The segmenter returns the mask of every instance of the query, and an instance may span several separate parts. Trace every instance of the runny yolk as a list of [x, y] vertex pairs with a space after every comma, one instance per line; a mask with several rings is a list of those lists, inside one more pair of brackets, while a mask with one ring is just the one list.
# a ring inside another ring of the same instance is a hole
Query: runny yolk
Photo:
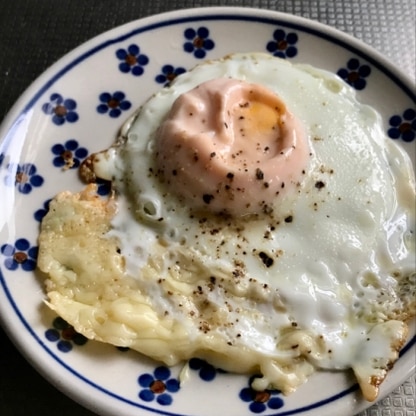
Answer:
[[279, 134], [281, 128], [281, 124], [280, 120], [281, 116], [281, 108], [271, 106], [270, 103], [259, 101], [248, 100], [243, 103], [236, 103], [233, 107], [231, 113], [226, 116], [232, 118], [230, 125], [234, 127], [233, 136], [234, 134], [234, 146], [240, 146], [241, 150], [252, 151], [261, 153], [261, 146], [263, 146], [263, 153], [274, 155], [278, 150], [280, 143], [276, 138]]
[[158, 170], [172, 193], [176, 194], [195, 211], [225, 212], [234, 216], [270, 212], [277, 199], [289, 191], [300, 179], [308, 162], [308, 147], [304, 131], [298, 121], [287, 109], [283, 101], [271, 91], [260, 85], [227, 78], [220, 78], [203, 83], [176, 99], [167, 117], [158, 130], [156, 137], [156, 155]]
[[278, 124], [280, 115], [278, 109], [272, 108], [265, 103], [255, 101], [253, 102], [249, 102], [247, 106], [236, 109], [234, 118], [235, 117], [244, 121], [245, 128], [244, 126], [245, 133], [249, 138], [264, 141], [271, 141], [268, 136], [273, 135], [273, 131]]

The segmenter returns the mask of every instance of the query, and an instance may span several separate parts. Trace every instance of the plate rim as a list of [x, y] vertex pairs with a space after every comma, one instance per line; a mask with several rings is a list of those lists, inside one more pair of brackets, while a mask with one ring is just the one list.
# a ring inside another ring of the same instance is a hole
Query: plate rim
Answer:
[[[171, 24], [175, 21], [183, 21], [187, 18], [193, 20], [197, 17], [201, 20], [207, 20], [207, 17], [216, 18], [223, 14], [225, 18], [234, 16], [236, 21], [245, 15], [269, 17], [271, 21], [283, 20], [287, 19], [290, 23], [299, 24], [319, 33], [328, 32], [332, 41], [341, 40], [344, 47], [350, 44], [349, 48], [361, 55], [364, 51], [372, 59], [371, 63], [388, 71], [402, 86], [410, 97], [416, 98], [416, 93], [414, 89], [416, 83], [411, 80], [410, 76], [374, 47], [348, 33], [336, 28], [315, 20], [285, 12], [266, 9], [240, 6], [206, 6], [202, 7], [188, 8], [167, 11], [133, 20], [107, 30], [88, 39], [63, 55], [48, 67], [32, 81], [18, 98], [6, 114], [0, 125], [0, 145], [3, 134], [3, 129], [13, 120], [12, 116], [24, 101], [31, 103], [35, 98], [27, 100], [28, 93], [32, 90], [34, 85], [46, 80], [48, 74], [62, 67], [64, 62], [70, 61], [72, 57], [78, 56], [78, 61], [83, 58], [88, 47], [101, 39], [139, 24], [143, 27], [138, 30], [131, 30], [116, 38], [111, 40], [111, 44], [117, 42], [123, 38], [131, 37], [133, 33], [138, 33], [153, 25], [158, 25], [164, 19], [166, 25]], [[52, 83], [43, 82], [42, 91]], [[21, 112], [25, 111], [30, 106], [26, 104]]]
[[[106, 48], [109, 44], [120, 42], [123, 38], [127, 39], [135, 34], [159, 27], [161, 22], [166, 26], [175, 24], [201, 20], [217, 20], [221, 15], [224, 20], [251, 21], [261, 19], [263, 24], [268, 19], [273, 23], [283, 22], [285, 26], [299, 25], [308, 32], [322, 35], [326, 32], [331, 41], [344, 47], [349, 44], [348, 49], [353, 50], [360, 55], [365, 54], [384, 73], [388, 72], [393, 75], [395, 84], [399, 83], [401, 88], [411, 97], [416, 95], [412, 90], [414, 86], [412, 80], [388, 58], [372, 46], [351, 35], [336, 28], [315, 20], [285, 12], [266, 9], [240, 6], [206, 6], [166, 11], [136, 19], [111, 28], [88, 39], [63, 55], [34, 79], [25, 89], [6, 114], [0, 125], [0, 148], [4, 146], [7, 139], [7, 133], [11, 132], [21, 116], [25, 114], [45, 91], [56, 81], [73, 67], [90, 55]], [[0, 323], [9, 338], [30, 364], [44, 378], [61, 392], [86, 408], [95, 411], [99, 411], [101, 415], [109, 414], [101, 407], [95, 407], [81, 388], [70, 388], [60, 385], [57, 374], [50, 371], [50, 367], [40, 365], [47, 360], [31, 355], [24, 338], [17, 335], [10, 324], [15, 318], [26, 327], [24, 319], [16, 311], [12, 318], [0, 312]], [[391, 393], [399, 384], [395, 383], [380, 396], [377, 401]], [[400, 385], [413, 373], [416, 365], [401, 377]], [[414, 345], [416, 334], [409, 342], [410, 348]], [[157, 414], [172, 414], [161, 410], [157, 410]], [[11, 308], [4, 307], [0, 305], [1, 312]], [[363, 407], [360, 411], [374, 404]]]

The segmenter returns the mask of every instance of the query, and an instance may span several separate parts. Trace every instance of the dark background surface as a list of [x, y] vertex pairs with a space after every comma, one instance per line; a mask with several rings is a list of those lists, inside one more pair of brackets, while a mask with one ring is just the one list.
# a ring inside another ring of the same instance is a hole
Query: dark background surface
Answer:
[[[19, 97], [41, 73], [65, 54], [80, 44], [109, 29], [139, 18], [165, 11], [191, 7], [228, 5], [257, 7], [290, 13], [319, 21], [353, 35], [374, 47], [401, 68], [403, 72], [415, 79], [415, 0], [358, 1], [352, 0], [323, 1], [291, 0], [281, 1], [273, 0], [207, 1], [165, 0], [145, 1], [121, 0], [117, 1], [45, 0], [0, 0], [0, 122]], [[56, 415], [89, 416], [94, 415], [62, 394], [41, 377], [23, 358], [4, 332], [0, 328], [0, 416]], [[413, 377], [391, 395], [360, 415], [373, 416], [414, 416], [415, 383]]]

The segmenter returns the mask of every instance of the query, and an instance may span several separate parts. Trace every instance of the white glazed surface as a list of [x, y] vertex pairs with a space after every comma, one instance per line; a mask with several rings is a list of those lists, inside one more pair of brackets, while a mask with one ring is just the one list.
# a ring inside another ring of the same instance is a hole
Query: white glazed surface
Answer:
[[[70, 53], [47, 71], [27, 90], [6, 119], [1, 131], [0, 160], [0, 192], [2, 199], [0, 210], [0, 240], [13, 246], [19, 238], [27, 239], [31, 247], [35, 246], [39, 223], [34, 215], [50, 198], [63, 189], [78, 190], [82, 188], [75, 169], [63, 170], [52, 162], [59, 156], [51, 151], [53, 145], [75, 139], [79, 146], [91, 152], [100, 150], [112, 143], [121, 124], [142, 102], [164, 85], [154, 80], [165, 64], [188, 69], [202, 60], [184, 50], [185, 30], [206, 27], [215, 46], [206, 50], [204, 59], [217, 58], [231, 52], [260, 50], [266, 52], [268, 42], [273, 41], [274, 30], [282, 30], [287, 38], [288, 33], [296, 33], [298, 39], [288, 38], [296, 52], [295, 56], [286, 58], [296, 62], [304, 62], [335, 72], [346, 67], [351, 58], [358, 59], [360, 67], [369, 66], [372, 72], [365, 77], [365, 86], [359, 93], [359, 100], [374, 107], [382, 114], [387, 131], [391, 115], [399, 115], [412, 106], [409, 84], [387, 61], [362, 43], [330, 28], [295, 17], [271, 12], [242, 9], [196, 9], [148, 18], [128, 24], [98, 37]], [[100, 414], [150, 414], [196, 416], [211, 415], [219, 409], [226, 409], [228, 415], [251, 415], [250, 402], [242, 400], [239, 395], [248, 385], [247, 377], [216, 373], [212, 381], [205, 381], [199, 375], [201, 369], [191, 370], [189, 379], [178, 392], [170, 392], [172, 404], [159, 404], [156, 398], [147, 403], [138, 396], [145, 389], [137, 380], [144, 373], [152, 374], [158, 365], [131, 352], [121, 352], [110, 346], [89, 342], [81, 346], [70, 340], [73, 349], [66, 353], [57, 348], [59, 341], [50, 341], [45, 334], [55, 317], [42, 303], [43, 296], [40, 276], [19, 266], [16, 270], [10, 270], [4, 263], [8, 257], [5, 251], [0, 256], [0, 308], [3, 324], [29, 360], [49, 379], [70, 396]], [[284, 405], [278, 409], [267, 403], [258, 412], [265, 415], [311, 415], [354, 414], [370, 405], [361, 400], [352, 377], [344, 374], [318, 374], [292, 397], [280, 397]], [[61, 125], [57, 125], [42, 107], [49, 102], [53, 93], [75, 100], [78, 119], [73, 123], [68, 119]], [[404, 381], [414, 370], [412, 341], [382, 387], [383, 396]], [[144, 72], [138, 76], [120, 71], [117, 50], [126, 49], [133, 44], [140, 46], [139, 55], [146, 55], [148, 62], [140, 65]], [[109, 112], [99, 113], [100, 93], [123, 91], [131, 106], [116, 117], [110, 117]], [[40, 175], [43, 180], [35, 179], [26, 195], [8, 181], [24, 163], [33, 163], [38, 171], [30, 177]], [[180, 368], [173, 368], [168, 378], [177, 378]], [[399, 139], [405, 148], [412, 152], [412, 144]]]

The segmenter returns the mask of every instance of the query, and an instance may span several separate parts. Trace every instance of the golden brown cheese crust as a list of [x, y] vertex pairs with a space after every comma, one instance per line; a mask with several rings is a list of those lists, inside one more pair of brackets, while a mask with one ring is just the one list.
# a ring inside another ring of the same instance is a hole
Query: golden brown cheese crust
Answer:
[[376, 400], [379, 394], [379, 388], [387, 376], [388, 372], [392, 369], [399, 356], [399, 352], [403, 347], [406, 341], [408, 334], [408, 326], [404, 322], [396, 321], [389, 321], [375, 327], [370, 333], [377, 332], [382, 336], [392, 340], [390, 347], [390, 351], [384, 359], [377, 358], [369, 359], [364, 355], [368, 359], [363, 363], [359, 362], [352, 368], [359, 384], [364, 397], [368, 401], [372, 402]]
[[[291, 331], [280, 342], [279, 349], [291, 352], [293, 356], [290, 363], [279, 363], [268, 358], [263, 360], [246, 351], [241, 351], [228, 345], [219, 348], [215, 332], [203, 331], [193, 346], [182, 323], [178, 324], [167, 316], [158, 316], [151, 302], [136, 280], [126, 275], [123, 255], [119, 253], [117, 240], [108, 236], [111, 226], [111, 221], [116, 211], [116, 205], [113, 198], [105, 200], [96, 195], [96, 185], [90, 184], [80, 193], [61, 192], [51, 203], [49, 211], [42, 222], [39, 243], [38, 267], [49, 276], [46, 280], [47, 304], [86, 337], [134, 349], [169, 365], [175, 364], [196, 354], [230, 371], [261, 372], [265, 379], [279, 380], [278, 387], [285, 395], [295, 391], [316, 369], [313, 363], [319, 361], [320, 352], [325, 346], [308, 334], [298, 330]], [[379, 359], [371, 346], [359, 358], [353, 369], [365, 398], [371, 402], [377, 398], [379, 387], [396, 360], [407, 336], [407, 326], [404, 322], [388, 320], [374, 327], [373, 339], [392, 339], [390, 349]], [[186, 277], [182, 276], [181, 283], [176, 275], [170, 284], [166, 281], [168, 295], [176, 290], [175, 284], [185, 285]], [[154, 279], [156, 269], [150, 266], [143, 271], [143, 279]], [[175, 351], [171, 339], [182, 345]], [[190, 284], [202, 284], [193, 280], [196, 276], [189, 276]], [[393, 319], [407, 315], [400, 311]], [[201, 316], [203, 311], [195, 309], [195, 314]], [[265, 389], [260, 380], [259, 390]], [[233, 367], [233, 361], [240, 364]]]

